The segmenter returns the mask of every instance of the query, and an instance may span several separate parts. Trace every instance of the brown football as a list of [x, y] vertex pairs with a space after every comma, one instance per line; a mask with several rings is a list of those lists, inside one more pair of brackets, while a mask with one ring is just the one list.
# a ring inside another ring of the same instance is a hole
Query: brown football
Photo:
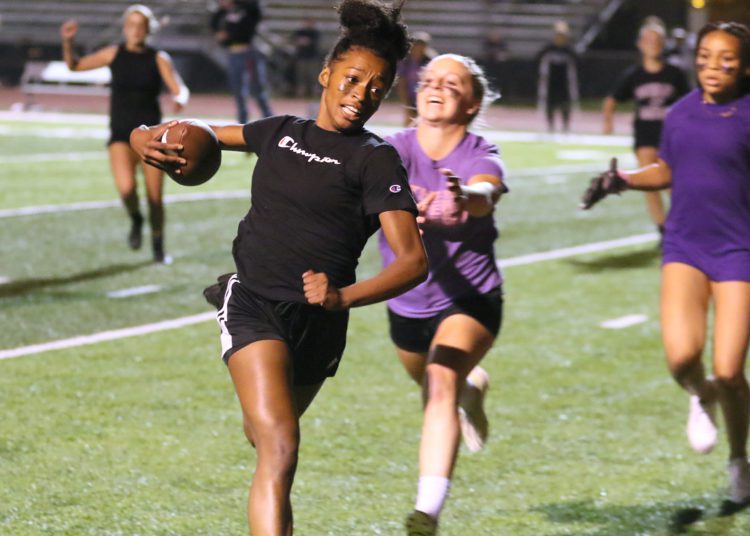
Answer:
[[221, 150], [217, 136], [205, 122], [195, 119], [186, 119], [165, 131], [161, 139], [162, 142], [182, 144], [184, 148], [179, 154], [187, 161], [186, 165], [182, 166], [179, 174], [173, 171], [167, 173], [176, 182], [185, 186], [195, 186], [205, 183], [217, 172], [221, 163]]

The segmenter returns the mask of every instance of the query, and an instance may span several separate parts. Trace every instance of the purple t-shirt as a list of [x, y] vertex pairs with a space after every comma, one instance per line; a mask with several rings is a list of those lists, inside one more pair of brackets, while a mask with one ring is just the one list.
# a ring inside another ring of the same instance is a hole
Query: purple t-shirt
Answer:
[[[388, 301], [388, 308], [400, 315], [415, 318], [424, 318], [432, 316], [450, 306], [453, 300], [462, 297], [486, 293], [502, 284], [502, 277], [495, 261], [493, 244], [498, 235], [493, 214], [477, 218], [471, 217], [464, 223], [455, 227], [443, 228], [431, 227], [424, 230], [423, 239], [429, 262], [429, 273], [426, 281], [408, 292]], [[504, 177], [504, 168], [496, 146], [469, 132], [447, 157], [435, 162], [425, 154], [418, 143], [415, 129], [409, 129], [386, 138], [397, 150], [407, 171], [410, 184], [420, 186], [432, 191], [446, 190], [446, 177], [438, 170], [442, 168], [452, 169], [464, 184], [474, 175], [485, 174]], [[379, 235], [379, 245], [384, 267], [394, 261], [394, 255], [381, 231]]]
[[672, 201], [665, 227], [665, 254], [671, 246], [699, 255], [716, 257], [739, 250], [750, 251], [750, 95], [746, 95], [730, 103], [721, 105], [704, 103], [700, 90], [696, 89], [675, 104], [666, 117], [659, 152], [661, 158], [670, 166], [672, 174]]

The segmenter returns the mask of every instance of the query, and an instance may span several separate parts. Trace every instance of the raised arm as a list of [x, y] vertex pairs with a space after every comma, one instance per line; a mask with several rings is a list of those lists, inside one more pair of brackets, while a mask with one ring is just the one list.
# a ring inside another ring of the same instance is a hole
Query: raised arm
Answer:
[[157, 55], [157, 65], [162, 79], [173, 97], [174, 105], [174, 112], [178, 113], [187, 105], [190, 95], [190, 91], [184, 83], [179, 73], [175, 68], [170, 56], [165, 51], [160, 51]]
[[340, 289], [330, 286], [326, 274], [309, 271], [302, 275], [305, 295], [309, 303], [322, 306], [330, 310], [339, 310], [376, 303], [396, 296], [414, 287], [426, 278], [428, 270], [427, 258], [413, 213], [401, 210], [382, 212], [379, 217], [383, 233], [395, 255], [394, 261], [373, 277]]
[[81, 58], [77, 58], [74, 51], [74, 39], [78, 29], [78, 24], [74, 19], [64, 22], [60, 29], [62, 41], [62, 47], [63, 59], [68, 67], [72, 71], [82, 71], [94, 69], [110, 65], [114, 59], [117, 48], [113, 46], [103, 48], [91, 54], [85, 56]]

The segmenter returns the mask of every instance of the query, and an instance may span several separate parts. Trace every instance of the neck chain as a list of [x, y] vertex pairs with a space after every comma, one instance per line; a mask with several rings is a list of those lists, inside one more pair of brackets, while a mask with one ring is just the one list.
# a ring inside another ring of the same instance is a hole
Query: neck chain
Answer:
[[738, 109], [734, 105], [728, 108], [721, 110], [712, 110], [711, 107], [716, 105], [708, 102], [704, 99], [702, 99], [702, 103], [703, 107], [707, 114], [717, 117], [728, 118], [734, 116]]

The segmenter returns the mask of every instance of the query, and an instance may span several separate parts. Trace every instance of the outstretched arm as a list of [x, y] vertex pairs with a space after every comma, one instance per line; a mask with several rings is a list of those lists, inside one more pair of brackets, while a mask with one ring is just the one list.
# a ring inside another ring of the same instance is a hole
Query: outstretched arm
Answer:
[[305, 295], [309, 303], [322, 306], [330, 310], [339, 310], [376, 303], [396, 296], [412, 288], [425, 279], [428, 271], [427, 259], [413, 213], [402, 210], [382, 212], [379, 217], [383, 232], [395, 256], [395, 260], [373, 277], [340, 289], [330, 285], [326, 274], [309, 271], [302, 275]]
[[460, 184], [459, 178], [449, 169], [441, 169], [442, 173], [447, 176], [449, 190], [455, 195], [457, 200], [471, 217], [482, 217], [491, 213], [502, 194], [509, 191], [499, 176], [488, 174], [478, 174], [471, 177], [465, 185]]
[[627, 189], [643, 190], [647, 191], [668, 188], [671, 184], [671, 170], [665, 161], [658, 158], [658, 162], [630, 172], [617, 170], [617, 158], [611, 158], [610, 169], [591, 179], [589, 186], [584, 193], [581, 201], [580, 208], [587, 210], [606, 197], [611, 194], [619, 194]]
[[643, 191], [651, 191], [665, 189], [671, 187], [671, 169], [665, 161], [659, 158], [657, 162], [636, 170], [630, 171], [620, 171], [619, 173], [628, 184], [628, 188]]

